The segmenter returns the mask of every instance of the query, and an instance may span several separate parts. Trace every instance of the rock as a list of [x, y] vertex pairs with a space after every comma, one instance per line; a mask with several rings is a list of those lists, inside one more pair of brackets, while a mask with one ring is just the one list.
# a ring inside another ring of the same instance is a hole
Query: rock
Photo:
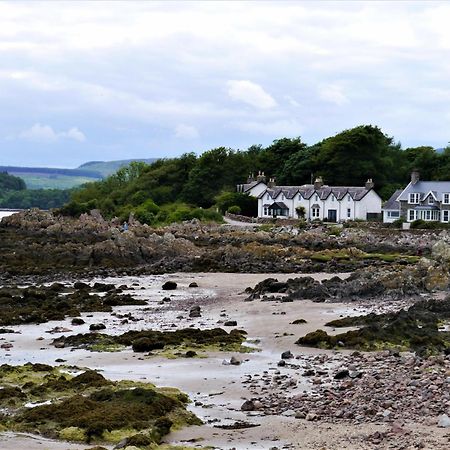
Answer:
[[189, 317], [194, 318], [202, 317], [201, 316], [201, 310], [200, 306], [195, 306], [191, 308], [189, 313]]
[[233, 320], [228, 320], [230, 321], [225, 321], [224, 324], [224, 326], [237, 326], [237, 321]]
[[349, 377], [349, 370], [345, 369], [338, 371], [334, 376], [333, 378], [336, 380], [340, 380], [345, 378], [348, 377]]
[[81, 325], [85, 324], [85, 321], [81, 318], [73, 318], [71, 322], [72, 325]]
[[277, 364], [278, 367], [285, 367], [286, 365], [286, 361], [284, 360], [280, 360]]
[[241, 360], [237, 358], [234, 356], [232, 356], [230, 360], [230, 364], [233, 365], [239, 365], [241, 364]]
[[286, 351], [281, 354], [281, 359], [290, 359], [294, 358], [294, 356], [290, 350], [288, 351]]
[[442, 414], [438, 419], [438, 427], [445, 428], [446, 428], [450, 427], [450, 419], [448, 415], [446, 414]]
[[255, 405], [253, 401], [251, 400], [246, 400], [241, 406], [241, 410], [244, 411], [254, 411], [255, 409]]
[[184, 357], [185, 356], [187, 358], [192, 358], [198, 355], [197, 354], [195, 351], [189, 350], [185, 353]]
[[173, 281], [168, 281], [164, 283], [162, 287], [163, 290], [173, 290], [177, 289], [177, 283]]
[[317, 415], [314, 413], [308, 413], [307, 415], [306, 413], [305, 419], [308, 421], [315, 421], [317, 419]]
[[106, 329], [106, 326], [104, 324], [100, 323], [96, 324], [92, 324], [89, 326], [89, 330], [92, 331], [97, 331], [101, 330]]
[[189, 288], [197, 288], [198, 286], [199, 285], [195, 282], [191, 282], [189, 285]]

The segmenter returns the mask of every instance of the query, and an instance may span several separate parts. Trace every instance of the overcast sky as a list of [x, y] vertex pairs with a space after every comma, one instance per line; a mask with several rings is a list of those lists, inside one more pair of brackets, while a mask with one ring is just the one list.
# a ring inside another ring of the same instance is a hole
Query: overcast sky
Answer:
[[347, 2], [314, 1], [308, 2], [129, 2], [39, 2], [1, 1], [0, 6], [0, 165], [14, 165], [75, 167], [86, 161], [173, 156], [192, 151], [199, 153], [218, 146], [244, 149], [253, 144], [267, 145], [277, 138], [300, 136], [310, 145], [345, 129], [362, 124], [378, 125], [405, 147], [421, 145], [446, 146], [450, 138], [450, 2], [417, 1]]

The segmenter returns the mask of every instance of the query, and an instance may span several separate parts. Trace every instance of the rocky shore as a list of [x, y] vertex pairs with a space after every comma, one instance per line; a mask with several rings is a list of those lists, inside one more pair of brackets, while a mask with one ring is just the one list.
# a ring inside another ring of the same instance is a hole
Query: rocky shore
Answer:
[[[135, 431], [161, 427], [154, 441], [122, 441], [122, 447], [149, 449], [162, 439], [185, 448], [210, 446], [223, 449], [377, 449], [448, 448], [450, 420], [450, 355], [448, 292], [450, 277], [450, 234], [446, 231], [404, 231], [366, 225], [343, 228], [321, 225], [299, 229], [291, 225], [257, 228], [190, 222], [155, 230], [131, 220], [128, 231], [123, 232], [118, 222], [105, 220], [95, 211], [76, 220], [40, 211], [28, 211], [5, 218], [0, 225], [0, 304], [1, 345], [8, 371], [31, 360], [32, 364], [49, 364], [45, 370], [53, 373], [55, 363], [87, 368], [89, 376], [109, 385], [117, 380], [151, 381], [160, 386], [176, 386], [193, 400], [188, 409], [205, 423], [181, 430], [160, 422], [138, 423], [128, 416]], [[89, 431], [78, 416], [51, 428], [57, 405], [29, 412], [22, 410], [24, 401], [37, 401], [38, 388], [4, 378], [0, 396], [7, 408], [16, 405], [18, 423], [8, 429], [36, 430], [55, 437], [75, 439], [73, 427], [81, 428], [84, 443], [91, 434], [101, 443], [108, 425]], [[44, 381], [50, 387], [64, 391], [79, 374], [53, 376]], [[0, 446], [10, 449], [34, 448], [26, 444], [14, 445], [0, 434]], [[121, 401], [129, 396], [120, 389], [120, 395], [108, 391], [108, 398]], [[104, 400], [88, 391], [89, 401]], [[48, 414], [43, 423], [37, 412]], [[187, 398], [176, 406], [185, 409]], [[171, 420], [169, 408], [164, 414]], [[193, 415], [188, 422], [197, 423]]]

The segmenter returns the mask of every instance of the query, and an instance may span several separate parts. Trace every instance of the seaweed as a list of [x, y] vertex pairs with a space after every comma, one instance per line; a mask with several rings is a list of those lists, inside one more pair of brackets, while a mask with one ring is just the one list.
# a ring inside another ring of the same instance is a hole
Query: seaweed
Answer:
[[[175, 389], [158, 389], [148, 383], [126, 381], [120, 382], [111, 382], [95, 371], [87, 370], [76, 376], [72, 376], [55, 367], [45, 371], [34, 372], [32, 365], [16, 366], [1, 365], [0, 369], [4, 376], [1, 382], [0, 401], [6, 412], [0, 416], [0, 426], [6, 430], [37, 432], [46, 436], [87, 442], [120, 441], [125, 437], [129, 445], [144, 447], [159, 443], [164, 436], [169, 433], [175, 422], [180, 426], [202, 423], [194, 415], [186, 410], [187, 396]], [[25, 406], [25, 401], [33, 400], [37, 405], [31, 408]], [[20, 377], [28, 380], [33, 376], [34, 382], [28, 381], [20, 387]], [[48, 401], [51, 403], [38, 404]]]
[[76, 283], [72, 289], [56, 283], [50, 286], [35, 286], [23, 288], [0, 288], [0, 326], [16, 325], [34, 323], [38, 324], [53, 320], [62, 320], [68, 316], [75, 317], [73, 324], [80, 324], [82, 319], [76, 317], [82, 312], [111, 312], [113, 306], [136, 305], [146, 305], [146, 301], [134, 298], [129, 294], [120, 294], [109, 286], [97, 282], [91, 290], [98, 292], [107, 292], [102, 296], [91, 293], [84, 283]]
[[124, 346], [131, 346], [134, 352], [147, 352], [155, 350], [160, 350], [168, 348], [172, 349], [181, 347], [196, 348], [212, 347], [221, 350], [240, 350], [242, 344], [245, 339], [246, 331], [235, 329], [229, 332], [219, 328], [204, 330], [192, 328], [186, 328], [173, 331], [159, 331], [155, 330], [133, 331], [129, 331], [123, 334], [116, 336], [108, 335], [101, 333], [91, 333], [57, 337], [52, 343], [57, 347], [68, 347], [83, 348], [93, 350], [100, 350], [103, 345], [104, 347], [117, 345]]
[[426, 356], [450, 351], [450, 332], [439, 330], [439, 322], [450, 319], [450, 296], [443, 300], [424, 300], [416, 303], [407, 310], [382, 314], [369, 314], [365, 316], [348, 317], [328, 322], [326, 326], [341, 327], [348, 327], [357, 326], [361, 328], [332, 336], [327, 334], [324, 330], [317, 330], [298, 339], [296, 344], [330, 349], [338, 346], [370, 351], [384, 349], [414, 350], [419, 356]]

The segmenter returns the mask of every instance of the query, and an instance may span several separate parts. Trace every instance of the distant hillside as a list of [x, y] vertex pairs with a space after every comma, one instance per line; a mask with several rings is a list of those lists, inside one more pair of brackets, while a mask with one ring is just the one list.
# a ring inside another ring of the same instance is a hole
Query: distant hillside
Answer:
[[10, 174], [23, 179], [28, 189], [70, 189], [86, 183], [100, 180], [114, 173], [120, 168], [127, 165], [133, 161], [142, 161], [150, 164], [157, 159], [128, 159], [130, 160], [108, 161], [96, 161], [88, 162], [75, 169], [35, 167], [0, 166], [0, 172], [6, 172]]
[[104, 177], [108, 176], [116, 172], [120, 168], [129, 165], [131, 162], [136, 161], [143, 162], [149, 164], [153, 163], [157, 158], [151, 158], [149, 159], [133, 159], [110, 161], [93, 161], [85, 163], [79, 166], [78, 169], [91, 170], [101, 174]]

